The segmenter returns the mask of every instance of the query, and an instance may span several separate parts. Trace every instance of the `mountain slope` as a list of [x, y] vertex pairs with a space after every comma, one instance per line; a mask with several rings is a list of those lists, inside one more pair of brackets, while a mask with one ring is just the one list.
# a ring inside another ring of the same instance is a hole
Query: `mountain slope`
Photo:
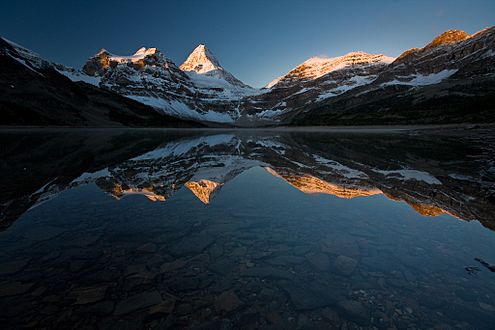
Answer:
[[[392, 124], [401, 123], [414, 124], [462, 122], [495, 122], [495, 26], [467, 36], [465, 32], [454, 30], [443, 33], [423, 48], [410, 49], [402, 54], [393, 62], [381, 71], [375, 80], [369, 84], [347, 92], [338, 97], [328, 99], [310, 106], [295, 115], [293, 125], [331, 125], [354, 124]], [[293, 118], [284, 118], [288, 121]]]
[[205, 46], [201, 45], [190, 55], [188, 61], [182, 65], [182, 69], [178, 67], [160, 51], [155, 48], [141, 48], [132, 55], [128, 56], [120, 56], [112, 54], [103, 49], [87, 61], [83, 68], [83, 74], [100, 80], [99, 86], [151, 106], [162, 113], [182, 118], [206, 122], [231, 123], [235, 121], [237, 114], [235, 103], [244, 96], [254, 94], [258, 91], [242, 83], [221, 67], [219, 63]]
[[339, 96], [345, 92], [374, 81], [378, 75], [393, 59], [383, 55], [377, 55], [360, 52], [353, 52], [337, 58], [322, 58], [318, 57], [309, 59], [289, 72], [289, 73], [269, 84], [270, 88], [264, 93], [243, 99], [241, 105], [245, 125], [258, 125], [261, 119], [265, 119], [269, 123], [283, 124], [287, 122], [286, 118], [292, 114], [297, 113], [314, 104], [319, 103], [326, 99]]
[[275, 88], [288, 87], [295, 84], [307, 82], [316, 79], [333, 71], [360, 66], [362, 67], [378, 65], [382, 66], [390, 63], [395, 59], [381, 54], [378, 55], [370, 54], [363, 52], [352, 52], [342, 56], [334, 58], [317, 57], [313, 57], [307, 60], [290, 71], [285, 75], [269, 83], [266, 87], [269, 88]]
[[130, 126], [197, 126], [197, 124], [187, 122], [168, 116], [161, 115], [151, 108], [142, 104], [82, 82], [76, 84], [57, 71], [63, 66], [57, 66], [43, 59], [36, 54], [20, 46], [0, 38], [0, 65], [2, 69], [0, 73], [0, 125], [84, 126], [101, 127]]
[[[263, 89], [251, 88], [225, 70], [205, 45], [198, 45], [180, 67], [155, 48], [141, 48], [129, 56], [114, 55], [104, 48], [88, 60], [81, 71], [48, 62], [19, 45], [10, 46], [13, 51], [4, 51], [5, 66], [16, 69], [2, 72], [4, 83], [5, 122], [11, 125], [17, 115], [33, 118], [23, 123], [33, 125], [59, 120], [64, 125], [108, 125], [117, 119], [123, 125], [164, 125], [160, 121], [170, 122], [170, 116], [214, 125], [251, 127], [281, 125], [405, 124], [495, 121], [495, 26], [470, 35], [460, 30], [447, 30], [422, 48], [409, 49], [395, 59], [384, 55], [353, 52], [336, 58], [314, 57], [309, 59], [270, 83]], [[57, 109], [50, 113], [51, 119], [44, 118], [41, 109], [46, 104]], [[79, 118], [65, 108], [85, 109], [84, 119]], [[132, 121], [122, 117], [141, 117], [154, 116], [150, 123], [143, 118]], [[24, 86], [30, 93], [19, 92], [10, 86]], [[97, 106], [108, 109], [98, 114], [101, 118], [92, 113]], [[66, 80], [60, 74], [77, 83], [77, 88]], [[117, 112], [118, 103], [124, 103], [123, 110]], [[24, 76], [28, 83], [13, 80]], [[141, 104], [150, 105], [158, 114]], [[42, 81], [49, 76], [50, 84]], [[89, 95], [96, 99], [83, 99]], [[118, 99], [116, 94], [127, 97]], [[10, 104], [12, 99], [18, 106]]]

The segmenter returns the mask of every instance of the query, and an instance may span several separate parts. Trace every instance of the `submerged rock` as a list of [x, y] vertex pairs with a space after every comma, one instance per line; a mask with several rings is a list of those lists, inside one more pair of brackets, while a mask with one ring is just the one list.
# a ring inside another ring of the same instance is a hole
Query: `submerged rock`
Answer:
[[0, 287], [0, 297], [14, 296], [17, 295], [22, 294], [26, 292], [33, 287], [34, 283], [8, 282], [10, 283], [2, 283]]
[[187, 263], [184, 259], [178, 259], [171, 262], [166, 263], [162, 264], [160, 268], [160, 272], [164, 273], [173, 271], [179, 269], [183, 268]]
[[484, 310], [490, 312], [495, 312], [495, 306], [482, 302], [479, 302], [479, 306]]
[[329, 259], [327, 255], [322, 253], [315, 253], [313, 254], [308, 254], [307, 253], [306, 258], [313, 267], [317, 270], [321, 272], [321, 271], [325, 271], [329, 269], [330, 265], [330, 263]]
[[249, 268], [241, 272], [241, 276], [252, 277], [266, 278], [283, 279], [292, 279], [293, 277], [288, 271], [281, 269], [273, 267], [260, 267], [256, 266], [256, 267]]
[[241, 301], [233, 290], [229, 290], [222, 293], [217, 299], [215, 303], [215, 306], [217, 310], [228, 312], [232, 311], [236, 309], [242, 305]]
[[162, 297], [158, 291], [148, 291], [150, 292], [145, 292], [137, 294], [119, 302], [116, 307], [114, 314], [120, 316], [118, 315], [123, 315], [135, 311], [147, 308], [151, 306], [160, 304], [162, 301]]
[[183, 240], [170, 247], [169, 251], [176, 256], [182, 256], [194, 254], [198, 254], [202, 252], [209, 246], [215, 242], [214, 237], [208, 234], [204, 233], [199, 234], [190, 236], [185, 240]]
[[274, 265], [279, 265], [283, 266], [284, 265], [299, 264], [303, 262], [304, 258], [296, 256], [292, 256], [289, 255], [285, 256], [279, 256], [271, 258], [266, 260], [267, 263]]
[[75, 304], [79, 305], [93, 303], [97, 302], [104, 299], [106, 291], [109, 286], [99, 286], [97, 287], [83, 287], [74, 289], [70, 292], [69, 296], [76, 299]]
[[336, 271], [344, 275], [348, 275], [352, 274], [355, 268], [356, 268], [357, 262], [355, 259], [342, 255], [340, 255], [335, 259], [334, 264]]
[[7, 262], [0, 264], [0, 275], [7, 275], [14, 274], [20, 271], [29, 263], [30, 259], [19, 259], [13, 261]]
[[337, 312], [334, 310], [328, 307], [326, 307], [321, 311], [321, 315], [326, 319], [332, 323], [336, 324], [340, 322], [340, 318]]
[[168, 314], [172, 313], [175, 307], [176, 302], [176, 298], [170, 294], [166, 294], [163, 298], [163, 301], [159, 304], [151, 307], [149, 313], [152, 314]]
[[151, 243], [147, 243], [140, 246], [137, 250], [141, 252], [149, 253], [153, 253], [157, 251], [157, 247], [156, 244], [149, 242]]
[[305, 287], [298, 286], [293, 283], [289, 282], [281, 283], [281, 287], [289, 294], [290, 299], [296, 310], [311, 310], [327, 306], [331, 303], [321, 292], [316, 292]]
[[369, 319], [368, 313], [365, 307], [360, 302], [353, 300], [346, 300], [338, 302], [338, 305], [345, 314], [351, 319], [361, 324], [365, 324], [368, 323]]

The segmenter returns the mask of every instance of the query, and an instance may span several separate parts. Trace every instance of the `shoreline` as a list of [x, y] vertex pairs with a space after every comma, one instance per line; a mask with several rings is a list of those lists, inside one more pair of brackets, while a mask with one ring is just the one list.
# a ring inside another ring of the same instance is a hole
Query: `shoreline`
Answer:
[[461, 129], [466, 130], [495, 128], [495, 123], [479, 124], [463, 123], [457, 124], [436, 124], [414, 125], [367, 125], [345, 126], [285, 126], [263, 127], [124, 127], [117, 127], [113, 126], [107, 127], [67, 126], [0, 126], [0, 131], [33, 131], [37, 130], [44, 131], [70, 131], [91, 130], [95, 131], [106, 130], [139, 130], [190, 131], [259, 131], [314, 132], [378, 132], [385, 131], [389, 132], [393, 131], [442, 130], [456, 130]]

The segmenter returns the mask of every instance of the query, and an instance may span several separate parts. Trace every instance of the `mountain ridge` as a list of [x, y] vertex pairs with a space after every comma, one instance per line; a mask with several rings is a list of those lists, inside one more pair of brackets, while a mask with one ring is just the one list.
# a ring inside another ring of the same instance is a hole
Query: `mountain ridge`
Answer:
[[[221, 66], [220, 62], [204, 44], [199, 44], [179, 67], [156, 47], [141, 47], [132, 54], [126, 56], [116, 55], [103, 48], [88, 60], [80, 71], [47, 61], [42, 64], [51, 67], [75, 82], [82, 81], [142, 103], [152, 107], [162, 114], [212, 125], [218, 124], [249, 127], [292, 124], [329, 125], [347, 122], [336, 118], [363, 116], [366, 120], [357, 123], [379, 123], [386, 108], [392, 108], [392, 113], [400, 112], [400, 107], [412, 109], [420, 97], [430, 108], [441, 107], [446, 109], [463, 97], [462, 104], [467, 104], [472, 97], [483, 111], [494, 109], [491, 84], [495, 78], [495, 70], [493, 65], [495, 50], [495, 26], [470, 35], [461, 30], [449, 30], [437, 36], [422, 48], [413, 48], [405, 51], [397, 58], [357, 51], [333, 58], [323, 57], [313, 57], [296, 66], [285, 75], [274, 80], [264, 88], [256, 89], [244, 84]], [[39, 56], [23, 47], [13, 44], [27, 63], [39, 61]], [[371, 102], [376, 102], [377, 112], [348, 113], [349, 109], [364, 107]], [[455, 116], [441, 112], [445, 122], [462, 121], [462, 114], [458, 111]], [[440, 116], [425, 116], [421, 123], [438, 122]], [[399, 123], [408, 123], [410, 115], [405, 112]], [[329, 111], [333, 115], [324, 120], [315, 119]], [[452, 89], [463, 88], [464, 96]], [[443, 105], [438, 103], [443, 97], [449, 100]], [[426, 109], [419, 109], [418, 113], [423, 115]], [[466, 116], [469, 120], [482, 117]], [[369, 121], [374, 116], [379, 119]]]

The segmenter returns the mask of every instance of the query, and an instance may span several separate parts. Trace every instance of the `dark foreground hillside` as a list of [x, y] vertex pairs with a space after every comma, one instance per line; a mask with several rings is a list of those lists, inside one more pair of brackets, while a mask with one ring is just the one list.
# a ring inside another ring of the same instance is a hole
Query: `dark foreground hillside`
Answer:
[[58, 72], [51, 66], [37, 66], [25, 59], [10, 45], [2, 39], [0, 39], [0, 101], [0, 126], [72, 126], [95, 127], [117, 127], [121, 126], [142, 127], [197, 127], [202, 125], [196, 123], [157, 113], [153, 108], [111, 92], [103, 90], [83, 82], [75, 83]]

